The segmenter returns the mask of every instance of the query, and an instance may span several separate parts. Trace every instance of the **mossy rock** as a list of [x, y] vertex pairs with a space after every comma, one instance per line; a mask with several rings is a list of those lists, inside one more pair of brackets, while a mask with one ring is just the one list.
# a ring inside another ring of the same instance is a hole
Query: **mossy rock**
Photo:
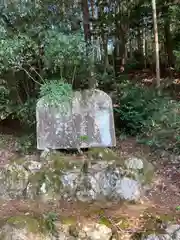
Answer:
[[119, 156], [117, 156], [117, 154], [115, 152], [108, 148], [91, 148], [87, 153], [88, 158], [92, 160], [97, 160], [112, 161], [119, 161], [121, 160]]
[[4, 174], [5, 172], [5, 176], [8, 182], [9, 178], [12, 182], [15, 182], [20, 180], [24, 180], [28, 178], [28, 173], [24, 167], [20, 164], [11, 164], [13, 165], [9, 165], [5, 171]]
[[29, 160], [27, 159], [25, 158], [27, 157], [15, 157], [17, 158], [12, 158], [10, 159], [10, 163], [11, 167], [13, 165], [17, 165], [23, 167], [26, 171], [31, 172], [39, 170], [43, 164], [35, 159], [34, 161], [33, 158]]
[[27, 228], [29, 232], [34, 232], [32, 233], [40, 232], [44, 233], [48, 231], [47, 230], [43, 219], [40, 218], [38, 219], [34, 217], [25, 215], [23, 216], [13, 216], [7, 219], [6, 222], [7, 224], [15, 227], [16, 228]]
[[45, 167], [39, 171], [35, 173], [32, 173], [29, 178], [29, 183], [26, 194], [28, 198], [34, 199], [43, 195], [46, 195], [47, 198], [52, 199], [56, 197], [59, 192], [60, 194], [61, 186], [62, 186], [60, 176], [57, 172], [52, 169], [49, 169]]
[[26, 170], [21, 164], [13, 163], [14, 164], [9, 164], [6, 168], [2, 169], [0, 173], [0, 197], [4, 199], [10, 199], [21, 198], [23, 194], [23, 190], [24, 190], [28, 182], [29, 174]]
[[83, 165], [83, 161], [78, 159], [73, 160], [73, 156], [61, 156], [53, 155], [52, 161], [52, 165], [51, 165], [54, 170], [58, 171], [62, 171], [71, 170], [76, 167], [81, 167]]
[[7, 168], [2, 171], [0, 177], [0, 191], [1, 197], [6, 198], [4, 199], [17, 198], [15, 197], [22, 198], [35, 199], [39, 197], [43, 199], [48, 199], [61, 198], [63, 190], [61, 179], [62, 174], [63, 174], [77, 168], [81, 169], [83, 165], [83, 161], [76, 158], [74, 161], [73, 156], [64, 155], [54, 152], [51, 157], [48, 161], [44, 162], [33, 161], [29, 160], [29, 161], [22, 157], [11, 159], [10, 163]]
[[101, 218], [100, 216], [99, 224], [102, 224], [110, 228], [112, 227], [112, 223], [111, 222], [107, 217], [103, 216]]
[[6, 218], [2, 220], [0, 220], [0, 228], [3, 228], [3, 226], [8, 225], [13, 227], [17, 229], [21, 229], [25, 228], [30, 232], [35, 233], [39, 232], [43, 233], [47, 233], [48, 232], [48, 228], [47, 230], [46, 227], [44, 220], [40, 218], [39, 219], [32, 216], [24, 215], [20, 215], [18, 216], [13, 216]]
[[10, 160], [10, 164], [24, 165], [26, 162], [25, 158], [21, 157], [16, 157], [18, 158], [11, 158]]
[[48, 197], [49, 194], [49, 198], [56, 198], [59, 194], [59, 198], [61, 195], [61, 191], [63, 191], [63, 186], [61, 181], [61, 177], [64, 173], [74, 169], [74, 168], [78, 167], [80, 168], [83, 164], [82, 160], [81, 162], [80, 162], [72, 160], [72, 158], [68, 156], [64, 156], [57, 154], [53, 154], [53, 157], [45, 164], [41, 167], [41, 169], [36, 172], [32, 173], [29, 177], [29, 186], [27, 194], [28, 196], [32, 196], [29, 198], [33, 198], [44, 194]]
[[68, 216], [70, 217], [61, 217], [61, 223], [64, 225], [76, 225], [77, 223], [77, 221], [75, 217], [71, 216], [72, 217]]
[[78, 158], [73, 156], [74, 155], [68, 155], [60, 153], [62, 152], [56, 151], [54, 152], [50, 152], [49, 154], [48, 161], [44, 162], [44, 164], [46, 167], [54, 169], [54, 171], [59, 172], [70, 170], [74, 169], [72, 168], [81, 167], [83, 164], [83, 162], [81, 158], [79, 160]]
[[142, 175], [143, 183], [146, 184], [150, 184], [152, 181], [154, 176], [155, 170], [154, 166], [149, 162], [147, 160], [143, 160], [144, 167], [143, 170], [143, 177]]
[[48, 229], [45, 221], [43, 217], [36, 218], [36, 217], [24, 215], [25, 216], [22, 215], [18, 216], [13, 216], [0, 221], [0, 240], [9, 240], [7, 239], [18, 240], [22, 239], [25, 240], [48, 240], [52, 239]]
[[135, 176], [137, 180], [139, 180], [142, 184], [146, 185], [151, 183], [154, 176], [154, 174], [155, 170], [153, 165], [145, 159], [143, 159], [134, 157], [132, 158], [126, 159], [124, 162], [124, 167]]

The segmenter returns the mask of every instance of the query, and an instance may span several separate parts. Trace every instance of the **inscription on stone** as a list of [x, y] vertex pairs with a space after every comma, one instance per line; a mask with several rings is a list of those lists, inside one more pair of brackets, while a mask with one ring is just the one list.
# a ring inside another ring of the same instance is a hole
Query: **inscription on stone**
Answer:
[[67, 149], [98, 147], [111, 147], [116, 145], [115, 131], [114, 122], [112, 102], [111, 98], [104, 92], [100, 90], [86, 90], [82, 91], [75, 91], [72, 98], [69, 102], [61, 103], [61, 102], [57, 105], [53, 105], [49, 103], [42, 98], [38, 102], [36, 108], [37, 132], [37, 147], [39, 150], [50, 149]]

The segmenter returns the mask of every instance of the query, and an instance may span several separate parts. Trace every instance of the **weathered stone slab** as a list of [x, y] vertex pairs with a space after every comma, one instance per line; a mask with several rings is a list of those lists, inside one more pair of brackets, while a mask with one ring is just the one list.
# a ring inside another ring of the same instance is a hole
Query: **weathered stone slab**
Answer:
[[104, 92], [99, 90], [85, 90], [83, 91], [77, 91], [73, 93], [72, 99], [68, 102], [63, 103], [59, 103], [59, 105], [53, 105], [47, 102], [42, 98], [38, 101], [36, 109], [37, 127], [37, 147], [39, 150], [52, 149], [58, 149], [100, 147], [111, 147], [116, 145], [115, 131], [114, 122], [112, 102], [111, 98]]

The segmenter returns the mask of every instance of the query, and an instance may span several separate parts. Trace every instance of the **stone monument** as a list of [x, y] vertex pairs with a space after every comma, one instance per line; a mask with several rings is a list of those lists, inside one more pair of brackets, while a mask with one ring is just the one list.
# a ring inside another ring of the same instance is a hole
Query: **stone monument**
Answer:
[[69, 149], [97, 147], [112, 147], [116, 145], [116, 141], [115, 132], [113, 112], [112, 101], [110, 97], [104, 92], [100, 90], [95, 89], [91, 90], [76, 91], [73, 93], [72, 99], [65, 102], [54, 105], [52, 103], [48, 103], [44, 98], [39, 99], [36, 108], [37, 132], [37, 147], [39, 150], [52, 149]]

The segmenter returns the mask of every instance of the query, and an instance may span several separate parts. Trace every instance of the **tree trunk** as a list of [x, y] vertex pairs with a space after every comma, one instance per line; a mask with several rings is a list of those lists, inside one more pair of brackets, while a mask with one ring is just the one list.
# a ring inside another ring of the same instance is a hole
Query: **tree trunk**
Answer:
[[159, 88], [160, 86], [160, 70], [159, 55], [159, 47], [158, 32], [157, 20], [156, 5], [156, 0], [152, 0], [152, 7], [153, 15], [154, 29], [155, 45], [156, 61], [156, 87]]
[[164, 16], [164, 26], [165, 42], [165, 47], [168, 58], [168, 67], [174, 67], [174, 57], [173, 52], [172, 41], [170, 29], [170, 20], [168, 14], [169, 6], [164, 6], [162, 9]]
[[143, 29], [143, 51], [144, 63], [144, 67], [146, 70], [147, 66], [147, 45], [146, 30], [144, 26]]
[[89, 14], [88, 1], [86, 0], [82, 0], [82, 6], [83, 18], [83, 22], [84, 34], [85, 40], [87, 44], [90, 43], [91, 38], [90, 29], [90, 19]]
[[138, 50], [141, 55], [143, 53], [143, 49], [142, 36], [140, 26], [138, 29], [137, 43], [138, 41]]
[[131, 36], [130, 35], [129, 44], [129, 57], [131, 61], [133, 58], [133, 41]]
[[108, 49], [108, 45], [107, 47], [108, 42], [108, 38], [106, 34], [104, 33], [102, 33], [103, 48], [104, 52], [104, 74], [108, 72], [107, 71], [109, 68], [109, 64]]
[[[87, 57], [89, 54], [89, 47], [91, 43], [91, 39], [90, 24], [90, 17], [89, 13], [88, 0], [82, 0], [82, 6], [83, 18], [83, 22], [84, 34], [86, 45]], [[95, 88], [96, 84], [96, 81], [94, 75], [94, 53], [93, 53], [91, 58], [90, 67], [90, 74], [88, 84], [89, 88]]]

